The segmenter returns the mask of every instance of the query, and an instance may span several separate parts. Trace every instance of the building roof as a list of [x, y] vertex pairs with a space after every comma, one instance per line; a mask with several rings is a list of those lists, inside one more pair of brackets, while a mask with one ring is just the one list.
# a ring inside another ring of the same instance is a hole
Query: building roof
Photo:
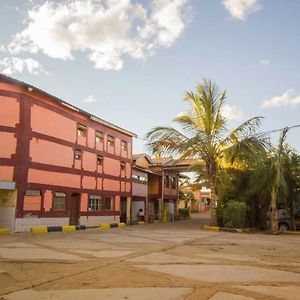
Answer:
[[143, 172], [156, 175], [161, 176], [162, 176], [162, 174], [158, 172], [156, 172], [152, 170], [145, 168], [135, 165], [133, 165], [132, 168]]
[[23, 88], [27, 91], [33, 92], [37, 92], [59, 103], [65, 107], [69, 108], [69, 109], [80, 113], [86, 116], [91, 120], [93, 121], [114, 129], [118, 131], [126, 134], [133, 137], [137, 137], [138, 136], [134, 133], [120, 127], [101, 118], [91, 114], [63, 100], [44, 91], [36, 87], [3, 74], [0, 74], [0, 82], [3, 82], [13, 84]]
[[152, 163], [152, 160], [150, 156], [149, 156], [145, 153], [139, 153], [137, 154], [132, 154], [132, 160], [135, 161], [140, 158], [144, 157], [150, 162], [148, 163]]
[[173, 158], [171, 157], [154, 157], [156, 158], [151, 158], [153, 166], [154, 165], [164, 165], [170, 161], [173, 161]]

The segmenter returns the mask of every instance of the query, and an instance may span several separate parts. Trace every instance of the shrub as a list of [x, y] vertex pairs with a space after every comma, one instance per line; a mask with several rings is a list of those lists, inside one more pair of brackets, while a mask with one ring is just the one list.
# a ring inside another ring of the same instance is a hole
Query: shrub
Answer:
[[223, 222], [225, 226], [225, 227], [232, 228], [241, 228], [245, 227], [246, 207], [246, 206], [244, 202], [240, 202], [233, 200], [232, 200], [227, 203], [227, 205], [223, 210]]
[[224, 227], [223, 216], [223, 210], [224, 210], [223, 206], [219, 205], [221, 206], [218, 206], [216, 209], [216, 213], [217, 223], [219, 227]]
[[190, 218], [190, 214], [189, 209], [185, 208], [181, 208], [179, 209], [178, 210], [179, 218], [182, 219], [188, 219]]

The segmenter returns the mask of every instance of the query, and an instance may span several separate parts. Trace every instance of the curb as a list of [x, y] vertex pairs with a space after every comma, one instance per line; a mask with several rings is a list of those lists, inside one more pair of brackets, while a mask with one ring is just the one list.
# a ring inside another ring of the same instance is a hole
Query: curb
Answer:
[[143, 221], [133, 221], [129, 224], [132, 225], [143, 225], [146, 223]]
[[227, 228], [215, 226], [205, 225], [201, 228], [204, 230], [206, 230], [218, 232], [223, 232], [240, 233], [253, 233], [257, 231], [255, 228]]
[[117, 228], [125, 228], [126, 226], [126, 224], [124, 223], [102, 223], [100, 224], [99, 225], [100, 229], [104, 229]]
[[0, 235], [9, 235], [11, 233], [9, 228], [0, 228]]
[[32, 227], [30, 230], [31, 233], [42, 233], [59, 232], [68, 232], [72, 231], [85, 230], [86, 228], [86, 226], [82, 225], [76, 225], [78, 226], [72, 225], [68, 225], [66, 226], [57, 226], [39, 227]]
[[62, 231], [65, 232], [76, 231], [76, 226], [74, 225], [70, 225], [72, 226], [62, 226]]
[[290, 235], [300, 235], [300, 231], [281, 231], [283, 232], [279, 232], [279, 234]]

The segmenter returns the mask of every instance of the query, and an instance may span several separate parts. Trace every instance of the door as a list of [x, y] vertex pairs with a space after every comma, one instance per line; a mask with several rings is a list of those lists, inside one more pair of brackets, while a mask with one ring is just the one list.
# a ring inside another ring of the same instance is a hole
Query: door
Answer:
[[120, 222], [122, 222], [126, 223], [127, 213], [127, 198], [125, 197], [121, 197], [120, 206]]
[[80, 199], [80, 194], [78, 193], [74, 193], [71, 195], [70, 212], [70, 216], [69, 225], [78, 225], [79, 223], [79, 217]]

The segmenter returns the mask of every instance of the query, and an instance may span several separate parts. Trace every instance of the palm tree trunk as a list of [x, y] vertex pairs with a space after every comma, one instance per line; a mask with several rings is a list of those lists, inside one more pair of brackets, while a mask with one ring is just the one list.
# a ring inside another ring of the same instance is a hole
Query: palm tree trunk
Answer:
[[278, 231], [278, 224], [277, 213], [276, 200], [277, 196], [276, 187], [274, 186], [272, 187], [271, 196], [271, 221], [270, 219], [271, 227], [271, 232], [273, 233], [277, 233]]
[[210, 212], [210, 224], [214, 226], [216, 226], [218, 225], [217, 222], [216, 207], [217, 209], [218, 195], [217, 197], [214, 181], [215, 180], [209, 179], [209, 187], [211, 191], [211, 195]]

